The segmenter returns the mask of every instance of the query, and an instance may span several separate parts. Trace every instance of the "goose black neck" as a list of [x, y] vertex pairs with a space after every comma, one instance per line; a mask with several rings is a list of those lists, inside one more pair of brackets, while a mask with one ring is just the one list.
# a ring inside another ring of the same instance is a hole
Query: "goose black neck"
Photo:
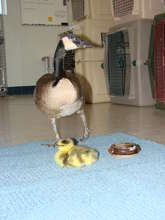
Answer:
[[66, 54], [66, 53], [63, 42], [61, 41], [63, 40], [60, 40], [57, 46], [54, 56], [54, 72], [57, 78], [59, 78], [63, 75], [64, 71], [64, 58]]

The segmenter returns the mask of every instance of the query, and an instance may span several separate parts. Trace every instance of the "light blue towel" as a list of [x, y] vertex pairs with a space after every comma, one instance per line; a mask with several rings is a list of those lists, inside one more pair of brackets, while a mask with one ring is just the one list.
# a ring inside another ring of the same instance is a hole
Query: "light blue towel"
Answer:
[[[110, 135], [91, 137], [84, 143], [88, 146], [96, 148], [100, 153], [100, 158], [96, 163], [88, 167], [81, 169], [62, 168], [56, 165], [54, 158], [55, 149], [41, 146], [39, 142], [35, 142], [28, 144], [0, 148], [0, 220], [165, 220], [165, 146], [150, 141], [138, 139], [135, 137], [124, 134], [118, 133]], [[134, 142], [140, 144], [142, 150], [137, 156], [130, 158], [117, 159], [111, 156], [107, 150], [112, 143], [119, 143], [122, 142]]]

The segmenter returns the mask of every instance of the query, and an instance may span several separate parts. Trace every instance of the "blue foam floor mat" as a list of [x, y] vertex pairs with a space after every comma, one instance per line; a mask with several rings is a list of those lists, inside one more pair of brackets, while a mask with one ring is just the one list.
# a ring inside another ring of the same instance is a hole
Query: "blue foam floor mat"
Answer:
[[[41, 146], [41, 142], [35, 142], [27, 144], [4, 147], [0, 147], [0, 220], [144, 220], [165, 220], [165, 146], [151, 141], [139, 139], [129, 135], [120, 133], [110, 134], [110, 135], [90, 137], [84, 144], [97, 149], [100, 153], [99, 160], [91, 166], [79, 169], [69, 168], [61, 168], [56, 164], [54, 159], [55, 149]], [[134, 142], [140, 145], [142, 150], [136, 157], [117, 159], [111, 156], [107, 150], [112, 143], [119, 143], [122, 142]]]

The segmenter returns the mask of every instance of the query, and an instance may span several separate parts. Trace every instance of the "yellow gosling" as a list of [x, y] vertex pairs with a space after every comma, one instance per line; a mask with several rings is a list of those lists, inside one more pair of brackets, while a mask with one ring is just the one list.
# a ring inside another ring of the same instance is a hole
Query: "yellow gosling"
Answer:
[[98, 160], [99, 154], [96, 150], [90, 148], [85, 146], [74, 145], [74, 143], [72, 139], [60, 139], [57, 143], [57, 145], [59, 149], [55, 156], [56, 163], [62, 167], [75, 167], [75, 168], [87, 166], [92, 164]]

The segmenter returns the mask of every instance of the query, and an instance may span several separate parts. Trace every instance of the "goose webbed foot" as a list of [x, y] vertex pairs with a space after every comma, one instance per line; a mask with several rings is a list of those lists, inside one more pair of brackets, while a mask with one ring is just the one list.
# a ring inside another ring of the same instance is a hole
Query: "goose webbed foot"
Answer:
[[58, 140], [55, 141], [55, 142], [47, 144], [40, 144], [43, 146], [52, 147], [56, 147], [57, 145]]

